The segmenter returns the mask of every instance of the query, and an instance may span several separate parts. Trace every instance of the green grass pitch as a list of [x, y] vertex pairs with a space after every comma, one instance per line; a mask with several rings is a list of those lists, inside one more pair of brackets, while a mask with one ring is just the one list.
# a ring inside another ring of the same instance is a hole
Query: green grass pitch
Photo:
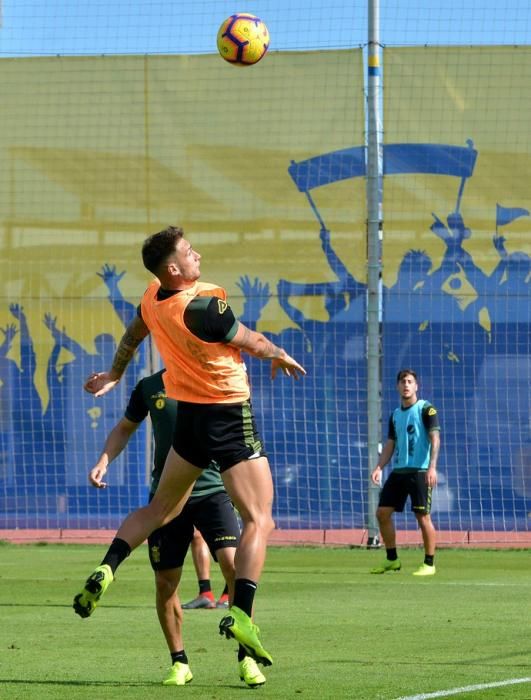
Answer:
[[[160, 683], [169, 665], [169, 657], [155, 613], [153, 575], [143, 546], [124, 565], [91, 619], [78, 619], [71, 607], [71, 600], [106, 549], [95, 545], [0, 545], [0, 696], [3, 700], [124, 699], [184, 697], [206, 700], [242, 698], [254, 692], [262, 698], [393, 700], [477, 685], [482, 689], [445, 696], [470, 700], [502, 698], [531, 699], [531, 682], [495, 687], [482, 686], [531, 676], [530, 614], [531, 610], [530, 551], [440, 550], [437, 555], [437, 576], [420, 580], [410, 574], [423, 559], [420, 550], [401, 550], [402, 572], [375, 577], [367, 572], [384, 557], [384, 551], [312, 548], [271, 548], [258, 592], [256, 620], [261, 627], [264, 644], [274, 657], [275, 665], [265, 670], [267, 685], [251, 691], [238, 678], [234, 643], [218, 635], [219, 610], [185, 610], [185, 646], [195, 679], [185, 688], [164, 688]], [[182, 599], [190, 599], [197, 592], [191, 559], [187, 560], [181, 586]], [[222, 583], [218, 568], [213, 564], [215, 592], [221, 592]]]

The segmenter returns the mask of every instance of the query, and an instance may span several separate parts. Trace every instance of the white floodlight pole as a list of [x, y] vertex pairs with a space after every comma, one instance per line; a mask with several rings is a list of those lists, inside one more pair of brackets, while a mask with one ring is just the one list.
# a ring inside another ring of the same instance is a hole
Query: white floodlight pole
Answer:
[[368, 289], [367, 310], [367, 370], [368, 374], [367, 397], [368, 423], [368, 511], [367, 515], [368, 547], [379, 546], [379, 529], [375, 514], [378, 497], [378, 489], [370, 482], [370, 474], [377, 462], [381, 446], [381, 341], [382, 319], [382, 239], [383, 235], [382, 218], [383, 172], [383, 132], [381, 114], [381, 86], [382, 82], [381, 49], [379, 34], [379, 0], [368, 0], [368, 46], [367, 69], [367, 184], [366, 188], [367, 204], [367, 285]]

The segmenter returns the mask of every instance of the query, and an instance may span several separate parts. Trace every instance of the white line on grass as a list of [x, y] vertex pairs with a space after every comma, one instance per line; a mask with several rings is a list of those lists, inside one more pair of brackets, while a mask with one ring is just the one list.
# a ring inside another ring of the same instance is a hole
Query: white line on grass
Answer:
[[448, 582], [437, 582], [441, 585], [456, 586], [472, 586], [495, 587], [529, 587], [531, 584], [527, 582], [516, 583], [498, 582], [483, 582], [479, 581], [473, 582], [466, 582], [450, 581]]
[[[418, 581], [414, 584], [434, 586], [474, 587], [508, 587], [527, 588], [531, 587], [531, 582], [522, 581], [513, 583], [509, 582], [505, 582], [457, 581], [443, 581], [423, 580], [422, 582]], [[401, 586], [408, 586], [414, 582], [409, 580], [396, 581], [396, 578], [392, 585]], [[399, 574], [392, 574], [395, 576]]]
[[428, 700], [434, 698], [441, 698], [468, 692], [512, 685], [527, 683], [531, 682], [531, 677], [526, 677], [524, 678], [511, 679], [503, 681], [481, 684], [472, 685], [429, 693], [425, 693], [411, 696], [405, 696], [395, 699], [398, 700]]

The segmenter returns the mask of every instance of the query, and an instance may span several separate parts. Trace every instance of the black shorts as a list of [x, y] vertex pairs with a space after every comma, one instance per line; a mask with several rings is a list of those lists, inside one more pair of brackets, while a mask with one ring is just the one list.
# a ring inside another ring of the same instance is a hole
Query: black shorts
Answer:
[[196, 404], [178, 401], [177, 418], [173, 439], [173, 447], [180, 456], [195, 466], [204, 470], [212, 460], [216, 461], [222, 472], [240, 462], [266, 455], [256, 427], [250, 401], [236, 404]]
[[156, 571], [177, 568], [182, 566], [194, 533], [194, 526], [199, 530], [206, 542], [215, 561], [217, 549], [237, 546], [240, 538], [240, 529], [234, 508], [227, 493], [223, 491], [212, 494], [193, 498], [188, 501], [179, 515], [163, 527], [154, 531], [148, 538], [149, 556], [152, 568]]
[[425, 479], [426, 470], [402, 471], [404, 472], [393, 470], [385, 482], [379, 497], [379, 506], [392, 508], [397, 512], [403, 512], [408, 495], [411, 500], [411, 510], [416, 513], [427, 514], [431, 513], [432, 488], [427, 485]]

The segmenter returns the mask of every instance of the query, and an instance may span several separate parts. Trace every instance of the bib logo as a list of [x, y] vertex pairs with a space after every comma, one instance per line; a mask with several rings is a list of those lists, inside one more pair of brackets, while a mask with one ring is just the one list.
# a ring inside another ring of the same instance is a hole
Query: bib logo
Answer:
[[218, 313], [221, 315], [226, 311], [227, 307], [227, 303], [224, 301], [220, 299], [218, 299]]

